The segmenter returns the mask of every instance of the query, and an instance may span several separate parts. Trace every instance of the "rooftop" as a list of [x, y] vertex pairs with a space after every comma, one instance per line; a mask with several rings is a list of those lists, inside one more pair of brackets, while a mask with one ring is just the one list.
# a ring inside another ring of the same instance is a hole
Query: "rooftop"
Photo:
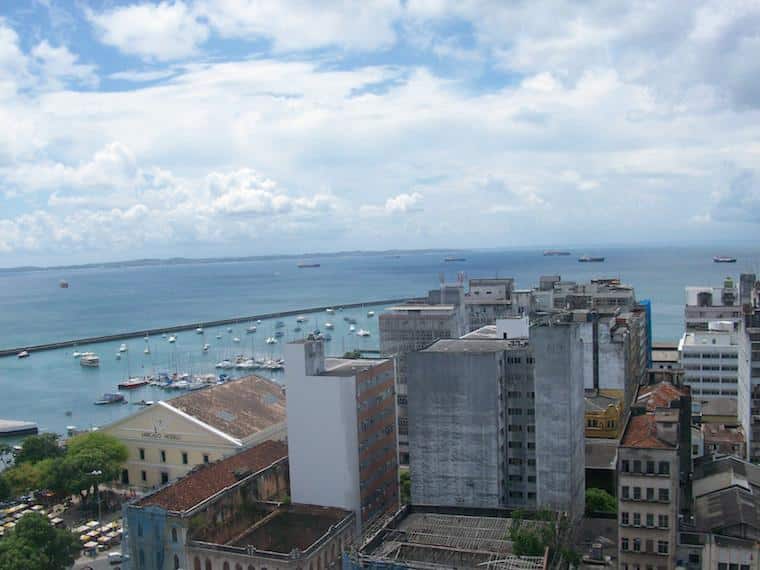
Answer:
[[586, 412], [605, 412], [609, 406], [615, 406], [621, 403], [619, 399], [599, 393], [589, 396], [585, 396], [585, 408]]
[[388, 359], [365, 359], [325, 358], [325, 371], [321, 374], [324, 376], [334, 376], [349, 377], [354, 376], [360, 371], [369, 369], [388, 362]]
[[249, 530], [228, 544], [235, 546], [253, 546], [258, 550], [287, 554], [296, 549], [304, 551], [326, 534], [331, 528], [352, 515], [351, 511], [335, 508], [307, 505], [293, 504], [278, 508], [262, 520], [253, 525]]
[[737, 400], [733, 398], [716, 398], [711, 400], [706, 401], [701, 404], [701, 410], [702, 416], [724, 416], [737, 417]]
[[493, 353], [507, 350], [511, 350], [517, 347], [515, 340], [503, 340], [494, 338], [490, 339], [483, 339], [473, 338], [468, 336], [461, 339], [442, 339], [437, 341], [419, 352], [455, 352], [460, 353], [464, 352], [479, 353]]
[[672, 349], [668, 348], [656, 348], [652, 350], [652, 362], [661, 362], [678, 363], [679, 359], [679, 353], [677, 347]]
[[706, 349], [712, 347], [723, 347], [736, 346], [737, 342], [736, 335], [731, 331], [697, 331], [685, 333], [678, 348]]
[[585, 438], [585, 466], [589, 469], [601, 469], [614, 471], [616, 469], [617, 447], [618, 443], [617, 439], [599, 438]]
[[440, 312], [442, 313], [454, 311], [455, 307], [454, 305], [425, 304], [419, 303], [420, 304], [411, 303], [406, 305], [400, 305], [386, 308], [386, 314], [394, 312], [418, 312], [422, 311], [429, 312]]
[[183, 512], [191, 509], [221, 491], [237, 483], [243, 474], [253, 474], [287, 458], [287, 446], [281, 442], [267, 441], [260, 444], [213, 463], [200, 466], [175, 482], [137, 501], [138, 507], [157, 506], [170, 511]]
[[741, 427], [728, 427], [722, 424], [707, 423], [702, 425], [701, 429], [704, 436], [705, 443], [716, 444], [724, 443], [725, 444], [736, 444], [745, 442], [745, 437]]
[[[632, 407], [632, 413], [626, 425], [621, 441], [621, 446], [654, 449], [674, 449], [674, 445], [657, 436], [657, 419], [667, 415], [667, 421], [678, 421], [679, 409], [669, 409], [672, 402], [690, 394], [687, 388], [679, 388], [666, 381], [640, 387]], [[634, 413], [638, 411], [643, 413]]]
[[621, 445], [627, 447], [631, 447], [653, 449], [673, 449], [673, 445], [657, 437], [656, 421], [654, 415], [647, 414], [636, 416], [631, 416], [628, 423], [623, 437], [621, 441]]
[[285, 422], [286, 416], [285, 398], [282, 386], [270, 380], [253, 375], [241, 379], [232, 381], [203, 390], [195, 391], [170, 400], [165, 403], [228, 435], [244, 440], [267, 428]]
[[689, 394], [688, 389], [675, 386], [669, 382], [658, 382], [660, 383], [641, 387], [638, 392], [634, 405], [640, 406], [644, 406], [648, 412], [653, 412], [658, 408], [669, 407], [671, 402]]

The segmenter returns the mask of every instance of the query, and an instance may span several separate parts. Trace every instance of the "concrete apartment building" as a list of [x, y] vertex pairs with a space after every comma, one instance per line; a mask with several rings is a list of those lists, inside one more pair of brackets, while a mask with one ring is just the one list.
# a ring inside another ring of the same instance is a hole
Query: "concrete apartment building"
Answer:
[[494, 326], [486, 326], [459, 339], [439, 340], [425, 348], [409, 355], [410, 464], [412, 485], [412, 501], [417, 504], [465, 507], [535, 508], [540, 505], [582, 516], [584, 505], [584, 402], [581, 349], [577, 326], [558, 317], [530, 327], [527, 318], [500, 321]]
[[382, 356], [394, 358], [396, 368], [398, 423], [399, 462], [405, 465], [409, 463], [408, 419], [407, 402], [407, 355], [411, 352], [420, 349], [438, 339], [457, 338], [468, 332], [467, 316], [464, 298], [464, 288], [460, 285], [444, 286], [440, 289], [430, 291], [425, 302], [412, 302], [388, 308], [379, 317], [380, 349]]
[[691, 468], [691, 401], [688, 387], [678, 387], [666, 382], [640, 387], [618, 447], [618, 563], [621, 570], [647, 569], [668, 570], [676, 568], [679, 516], [684, 511], [689, 511], [691, 496], [689, 479]]
[[466, 310], [468, 315], [469, 331], [476, 330], [486, 325], [493, 325], [497, 320], [515, 315], [511, 299], [514, 288], [514, 278], [480, 278], [469, 280], [469, 287], [464, 299]]
[[155, 488], [183, 476], [199, 465], [213, 462], [250, 446], [269, 440], [286, 440], [285, 398], [282, 388], [279, 384], [258, 376], [249, 376], [154, 404], [103, 428], [104, 432], [114, 436], [127, 446], [129, 456], [121, 477], [121, 484], [141, 490]]
[[743, 413], [746, 418], [745, 432], [750, 462], [760, 462], [760, 284], [754, 274], [742, 274], [740, 278], [740, 298], [742, 302], [743, 316], [739, 326], [738, 343], [738, 376], [740, 384], [746, 385], [750, 397], [746, 403], [738, 401], [738, 413], [741, 418]]
[[[696, 401], [707, 401], [719, 398], [739, 398], [738, 365], [738, 336], [735, 329], [737, 325], [730, 321], [711, 321], [707, 330], [686, 332], [679, 342], [678, 349], [684, 373], [684, 382], [691, 386], [692, 397]], [[743, 394], [742, 399], [746, 401], [749, 394]]]
[[355, 538], [354, 512], [342, 509], [282, 502], [289, 495], [287, 447], [282, 443], [269, 441], [253, 447], [214, 463], [201, 466], [176, 482], [126, 505], [124, 511], [128, 537], [123, 546], [130, 556], [131, 567], [141, 570], [185, 569], [190, 570], [244, 570], [270, 568], [274, 570], [320, 570], [340, 565], [341, 553]]
[[388, 512], [395, 512], [399, 506], [395, 387], [394, 365], [392, 360], [325, 358], [323, 340], [309, 339], [286, 344], [285, 348], [287, 399], [287, 416], [292, 498], [296, 502], [348, 509], [354, 512], [357, 530], [364, 528], [378, 517]]

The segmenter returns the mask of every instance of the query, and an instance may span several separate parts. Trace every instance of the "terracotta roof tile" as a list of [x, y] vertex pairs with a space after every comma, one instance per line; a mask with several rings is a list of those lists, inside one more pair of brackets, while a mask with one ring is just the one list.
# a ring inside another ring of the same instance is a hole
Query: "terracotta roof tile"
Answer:
[[656, 384], [640, 387], [632, 407], [645, 408], [645, 413], [637, 415], [632, 414], [627, 424], [620, 444], [627, 447], [672, 449], [673, 445], [657, 437], [655, 411], [659, 408], [669, 408], [671, 402], [689, 394], [688, 388], [682, 388], [675, 386], [669, 382], [660, 382]]
[[170, 511], [186, 511], [238, 481], [236, 472], [243, 471], [254, 473], [262, 470], [287, 456], [287, 447], [283, 442], [266, 441], [260, 444], [213, 463], [201, 466], [175, 482], [137, 501], [138, 506], [158, 506]]
[[203, 390], [192, 392], [167, 401], [166, 403], [231, 436], [243, 440], [266, 428], [285, 422], [286, 416], [285, 398], [282, 386], [272, 381], [255, 375], [232, 381]]
[[658, 438], [656, 434], [656, 424], [654, 416], [650, 414], [643, 414], [645, 415], [632, 416], [628, 423], [621, 445], [628, 447], [650, 448], [673, 449], [672, 445]]
[[688, 388], [680, 388], [675, 386], [669, 382], [661, 382], [656, 384], [642, 387], [639, 391], [635, 402], [636, 406], [644, 404], [650, 413], [659, 407], [669, 407], [670, 402], [688, 394]]

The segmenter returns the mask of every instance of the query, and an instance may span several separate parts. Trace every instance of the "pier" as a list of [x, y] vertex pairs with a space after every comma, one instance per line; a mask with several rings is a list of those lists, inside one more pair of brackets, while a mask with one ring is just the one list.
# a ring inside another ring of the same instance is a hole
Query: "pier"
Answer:
[[0, 357], [16, 356], [20, 351], [26, 351], [30, 353], [104, 342], [134, 338], [146, 335], [150, 336], [160, 334], [193, 330], [198, 327], [210, 327], [239, 324], [259, 320], [265, 320], [293, 316], [308, 313], [324, 312], [327, 308], [344, 308], [351, 309], [366, 306], [387, 305], [405, 302], [408, 298], [392, 299], [315, 307], [281, 311], [209, 321], [198, 321], [188, 324], [175, 325], [166, 327], [146, 329], [136, 331], [61, 341], [31, 346], [23, 346], [5, 349], [0, 349]]

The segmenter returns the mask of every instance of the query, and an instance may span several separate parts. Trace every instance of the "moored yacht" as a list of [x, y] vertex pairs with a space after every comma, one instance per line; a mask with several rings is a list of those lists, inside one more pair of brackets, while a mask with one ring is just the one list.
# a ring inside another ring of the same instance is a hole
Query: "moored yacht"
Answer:
[[358, 336], [363, 337], [367, 337], [371, 336], [371, 334], [368, 330], [362, 329], [361, 329], [356, 332], [357, 337]]
[[79, 362], [81, 366], [86, 367], [99, 367], [100, 361], [99, 356], [92, 352], [86, 352], [81, 355]]

